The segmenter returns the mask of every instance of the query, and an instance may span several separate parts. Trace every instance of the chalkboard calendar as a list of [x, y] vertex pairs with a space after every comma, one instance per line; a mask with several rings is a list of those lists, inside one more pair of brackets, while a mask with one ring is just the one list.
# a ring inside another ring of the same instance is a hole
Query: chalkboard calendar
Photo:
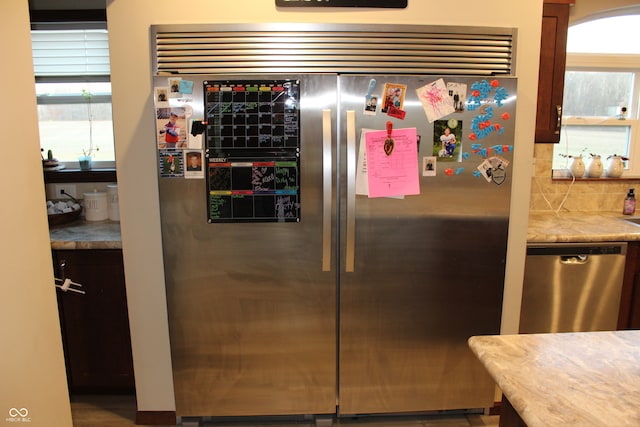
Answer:
[[210, 223], [221, 222], [298, 222], [300, 218], [300, 172], [299, 82], [286, 80], [255, 81], [204, 81], [206, 132], [208, 219]]

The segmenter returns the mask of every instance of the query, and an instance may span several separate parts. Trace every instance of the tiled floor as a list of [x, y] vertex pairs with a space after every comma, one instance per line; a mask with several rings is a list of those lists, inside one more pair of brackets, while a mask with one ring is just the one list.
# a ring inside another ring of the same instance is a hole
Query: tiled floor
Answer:
[[[74, 427], [131, 427], [135, 426], [136, 405], [134, 396], [71, 396], [71, 404]], [[351, 427], [468, 427], [473, 426], [498, 427], [499, 417], [495, 416], [452, 414], [445, 415], [428, 415], [405, 417], [368, 417], [355, 419], [345, 418], [335, 419], [332, 426]], [[315, 422], [307, 421], [280, 421], [271, 420], [267, 421], [223, 422], [200, 423], [200, 427], [315, 427]]]

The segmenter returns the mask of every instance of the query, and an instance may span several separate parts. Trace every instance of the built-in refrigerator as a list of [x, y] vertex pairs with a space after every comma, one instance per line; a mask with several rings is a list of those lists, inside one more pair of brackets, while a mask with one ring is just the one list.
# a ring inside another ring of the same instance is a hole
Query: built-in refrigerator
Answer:
[[[199, 75], [154, 77], [156, 103], [185, 114], [182, 135], [187, 144], [202, 145], [202, 175], [187, 180], [186, 149], [165, 147], [162, 140], [164, 116], [158, 115], [159, 186], [164, 259], [177, 416], [346, 415], [404, 413], [437, 410], [485, 408], [493, 405], [495, 385], [466, 345], [470, 335], [499, 334], [509, 218], [517, 80], [506, 76], [291, 74], [263, 75]], [[174, 83], [180, 86], [178, 98], [166, 98], [162, 92]]]

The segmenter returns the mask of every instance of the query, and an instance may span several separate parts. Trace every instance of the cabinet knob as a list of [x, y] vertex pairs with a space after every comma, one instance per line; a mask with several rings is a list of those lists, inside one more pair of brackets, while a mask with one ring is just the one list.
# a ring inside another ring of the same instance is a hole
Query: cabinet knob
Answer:
[[560, 132], [562, 116], [562, 105], [557, 105], [556, 108], [557, 115], [556, 128], [555, 134], [559, 134]]

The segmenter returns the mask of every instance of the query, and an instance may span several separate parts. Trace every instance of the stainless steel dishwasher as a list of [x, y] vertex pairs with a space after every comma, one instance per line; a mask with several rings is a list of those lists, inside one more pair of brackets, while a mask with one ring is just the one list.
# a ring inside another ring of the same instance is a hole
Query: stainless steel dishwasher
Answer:
[[559, 243], [527, 246], [520, 324], [520, 333], [572, 332], [589, 331], [615, 330], [617, 325], [627, 246], [624, 242], [589, 244]]

